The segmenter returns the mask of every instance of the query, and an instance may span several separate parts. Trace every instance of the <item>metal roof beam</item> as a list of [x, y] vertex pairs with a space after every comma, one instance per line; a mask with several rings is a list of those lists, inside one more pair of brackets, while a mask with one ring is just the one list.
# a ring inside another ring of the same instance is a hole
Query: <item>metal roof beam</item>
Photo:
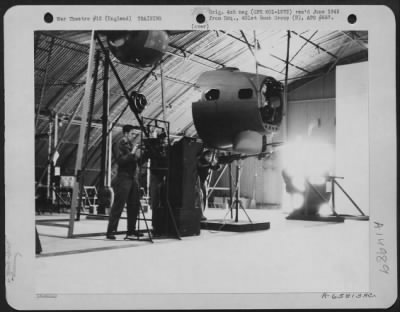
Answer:
[[293, 64], [289, 61], [284, 60], [274, 55], [271, 54], [269, 55], [285, 63], [286, 65], [286, 63], [304, 72], [309, 73], [310, 73], [309, 71], [303, 68]]
[[[307, 40], [291, 58], [290, 61], [291, 63], [293, 60], [301, 51], [308, 43]], [[315, 35], [318, 31], [318, 30], [316, 31], [307, 39], [311, 40]], [[281, 74], [286, 68], [285, 66], [281, 71]]]
[[[46, 102], [49, 103], [56, 103], [54, 107], [54, 110], [58, 110], [59, 104], [59, 100], [63, 99], [65, 95], [69, 94], [69, 92], [73, 92], [77, 91], [74, 89], [81, 86], [72, 86], [72, 90], [67, 88], [64, 88], [62, 89], [58, 92], [50, 99]], [[71, 81], [74, 81], [81, 77], [87, 70], [87, 64], [84, 64], [82, 68], [72, 77], [71, 76]]]
[[[224, 31], [220, 31], [226, 35], [231, 37], [247, 45], [249, 49], [253, 56], [254, 56], [254, 51], [253, 53], [252, 48], [256, 48], [256, 46], [247, 41], [245, 37], [243, 31], [242, 33], [242, 37], [243, 35], [245, 39], [242, 39], [233, 35], [230, 34]], [[257, 61], [257, 65], [263, 68], [273, 71], [282, 75], [284, 75], [283, 73], [270, 67], [266, 66], [262, 64]], [[292, 64], [289, 62], [290, 65], [295, 67], [305, 72], [309, 73], [308, 71], [293, 64]], [[276, 56], [269, 53], [269, 55], [286, 63], [286, 61]]]
[[76, 45], [77, 47], [81, 47], [86, 50], [86, 52], [81, 50], [80, 50], [57, 43], [55, 44], [61, 47], [67, 48], [71, 48], [73, 50], [84, 53], [89, 54], [89, 47], [86, 45], [69, 40], [55, 36], [55, 35], [47, 33], [48, 32], [39, 31], [38, 34], [59, 40], [69, 44]]
[[270, 70], [279, 74], [284, 75], [284, 73], [280, 72], [279, 71], [272, 68], [259, 63], [257, 63], [257, 65], [263, 68]]
[[[170, 81], [181, 84], [186, 85], [195, 86], [195, 84], [191, 82], [182, 80], [177, 78], [165, 75], [163, 75], [163, 78]], [[117, 61], [116, 63], [126, 66], [129, 66], [134, 68], [140, 71], [144, 72], [148, 74], [152, 71], [137, 67], [121, 63], [122, 62]], [[157, 72], [153, 71], [152, 74], [154, 76], [161, 77], [161, 74]]]
[[189, 59], [182, 55], [180, 55], [174, 52], [167, 52], [169, 51], [165, 52], [165, 54], [167, 54], [181, 58], [185, 59], [183, 60], [188, 60], [195, 63], [212, 69], [216, 69], [216, 67], [214, 66], [209, 65], [196, 61], [192, 59]]
[[[189, 54], [190, 56], [194, 56], [198, 58], [202, 59], [215, 64], [216, 65], [223, 67], [225, 67], [225, 65], [216, 61], [210, 59], [192, 52], [183, 49], [171, 44], [169, 44], [169, 46], [175, 49], [180, 51], [185, 54]], [[172, 52], [168, 52], [176, 56], [185, 58], [186, 60], [186, 57]], [[208, 66], [208, 65], [194, 61], [195, 60], [188, 59], [190, 60], [203, 65]]]
[[[49, 119], [50, 113], [45, 111], [41, 111], [41, 113], [38, 118], [38, 119], [46, 121], [50, 120]], [[96, 119], [92, 121], [91, 127], [93, 128], [102, 129], [102, 125], [101, 120]], [[67, 121], [68, 120], [73, 117], [73, 114], [69, 114], [61, 113], [60, 116], [61, 118], [64, 117], [62, 121], [61, 122]], [[79, 126], [81, 125], [83, 121], [79, 119], [74, 119], [71, 121], [71, 125], [75, 125]], [[117, 127], [121, 127], [124, 125], [119, 123], [118, 123], [114, 126]], [[86, 124], [87, 126], [87, 121]]]
[[249, 43], [248, 44], [245, 40], [231, 34], [227, 32], [219, 30], [221, 31], [218, 32], [221, 32], [226, 35], [230, 37], [247, 45], [252, 48], [256, 48], [257, 47], [253, 44]]
[[347, 37], [351, 39], [354, 43], [355, 42], [364, 49], [368, 49], [368, 48], [365, 43], [360, 40], [354, 38], [344, 31], [339, 31]]
[[302, 39], [306, 41], [312, 45], [326, 53], [331, 56], [335, 58], [335, 59], [339, 58], [337, 56], [323, 48], [319, 45], [308, 39], [294, 31], [291, 31], [292, 33], [296, 35]]

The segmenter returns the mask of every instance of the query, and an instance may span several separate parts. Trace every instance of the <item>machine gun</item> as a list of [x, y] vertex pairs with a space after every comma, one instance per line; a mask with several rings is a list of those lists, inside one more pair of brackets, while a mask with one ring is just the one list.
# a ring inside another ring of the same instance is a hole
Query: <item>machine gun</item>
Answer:
[[[264, 152], [252, 154], [236, 154], [222, 155], [218, 156], [218, 163], [221, 164], [228, 164], [233, 162], [234, 161], [240, 160], [252, 157], [257, 157], [259, 160], [264, 159], [268, 159], [273, 153], [273, 151], [266, 151]], [[274, 142], [276, 143], [270, 143], [266, 145], [268, 146], [278, 146], [284, 143], [280, 142]]]

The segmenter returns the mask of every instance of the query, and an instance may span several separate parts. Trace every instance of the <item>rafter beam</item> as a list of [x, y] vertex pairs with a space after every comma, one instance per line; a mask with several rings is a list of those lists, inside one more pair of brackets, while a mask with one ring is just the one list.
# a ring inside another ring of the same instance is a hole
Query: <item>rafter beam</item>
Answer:
[[302, 39], [306, 41], [320, 50], [335, 58], [335, 59], [339, 58], [337, 56], [323, 48], [319, 45], [301, 35], [294, 31], [291, 31], [292, 33], [296, 35]]
[[66, 43], [70, 44], [75, 45], [84, 49], [85, 51], [80, 50], [72, 48], [73, 47], [63, 46], [62, 44], [58, 43], [55, 44], [61, 47], [68, 48], [69, 48], [78, 52], [89, 54], [89, 46], [84, 44], [75, 42], [67, 39], [58, 37], [52, 34], [47, 33], [47, 32], [42, 31], [38, 33], [41, 35], [46, 36], [48, 36], [46, 37], [57, 39]]
[[[91, 126], [93, 128], [101, 129], [102, 128], [102, 124], [100, 119], [96, 119], [92, 121]], [[40, 113], [38, 119], [42, 121], [48, 121], [49, 119], [49, 114], [50, 113], [41, 111], [41, 115]], [[60, 115], [63, 119], [62, 118], [62, 122], [70, 120], [70, 118], [73, 118], [73, 114], [65, 114], [61, 113]], [[71, 125], [75, 125], [79, 126], [81, 125], [83, 121], [79, 119], [74, 119], [71, 121]], [[118, 127], [122, 127], [124, 125], [118, 123], [114, 126]], [[87, 126], [87, 122], [85, 122], [86, 124]]]
[[368, 49], [368, 45], [367, 47], [366, 44], [360, 40], [354, 38], [344, 31], [340, 31], [342, 34], [349, 38], [354, 42], [355, 42], [364, 49]]
[[296, 65], [295, 65], [289, 61], [284, 60], [274, 55], [270, 54], [271, 57], [272, 55], [272, 57], [277, 59], [286, 64], [286, 63], [293, 67], [294, 67], [304, 72], [309, 73], [310, 73], [309, 71], [303, 68]]
[[[308, 43], [307, 40], [291, 58], [290, 61], [291, 63], [293, 60], [301, 51]], [[318, 31], [318, 30], [316, 31], [307, 39], [311, 40], [315, 35]], [[281, 74], [286, 68], [285, 66], [281, 71]]]
[[[169, 46], [175, 49], [180, 51], [185, 54], [189, 54], [190, 56], [194, 56], [203, 60], [205, 60], [216, 65], [221, 67], [225, 67], [225, 65], [216, 61], [210, 59], [200, 55], [178, 47], [172, 44], [169, 44]], [[166, 53], [171, 53], [172, 55], [186, 59], [186, 57], [173, 52], [168, 52]], [[207, 65], [203, 63], [198, 62], [191, 59], [189, 59], [190, 61], [198, 63], [202, 65], [207, 66], [213, 68], [212, 66]]]
[[233, 35], [227, 32], [219, 30], [221, 31], [218, 31], [230, 37], [247, 45], [252, 48], [256, 48], [256, 46], [254, 44], [248, 43], [243, 39], [242, 39], [239, 37]]
[[[239, 38], [224, 31], [219, 31], [221, 32], [228, 36], [233, 38], [245, 44], [246, 44], [253, 56], [254, 56], [254, 53], [252, 49], [257, 47], [255, 45], [250, 43], [247, 39], [242, 31], [241, 32], [244, 39]], [[280, 71], [276, 70], [270, 67], [266, 66], [261, 63], [257, 61], [257, 66], [270, 70], [279, 74], [283, 75], [285, 74]], [[310, 72], [306, 70], [291, 63], [289, 63], [290, 65], [299, 69], [305, 72], [309, 73]], [[286, 61], [274, 55], [269, 53], [269, 55], [286, 63]]]

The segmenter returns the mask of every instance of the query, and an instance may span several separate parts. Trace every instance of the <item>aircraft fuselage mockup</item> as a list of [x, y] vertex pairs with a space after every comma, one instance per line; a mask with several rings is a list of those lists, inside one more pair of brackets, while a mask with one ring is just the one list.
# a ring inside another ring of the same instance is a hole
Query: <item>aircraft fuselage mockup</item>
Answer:
[[230, 150], [241, 153], [259, 153], [265, 151], [267, 135], [278, 131], [282, 120], [283, 100], [283, 85], [272, 77], [239, 71], [237, 68], [225, 68], [206, 72], [201, 74], [196, 84], [202, 91], [200, 100], [192, 104], [192, 111], [194, 124], [199, 136], [207, 146], [218, 149]]

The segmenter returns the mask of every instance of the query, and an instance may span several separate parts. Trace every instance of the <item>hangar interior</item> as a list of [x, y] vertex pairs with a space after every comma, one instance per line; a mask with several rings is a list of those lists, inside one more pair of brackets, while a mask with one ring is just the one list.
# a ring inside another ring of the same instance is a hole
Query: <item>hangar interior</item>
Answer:
[[[210, 31], [36, 31], [34, 40], [35, 92], [35, 169], [37, 252], [37, 290], [41, 292], [205, 292], [340, 291], [368, 291], [368, 221], [368, 159], [368, 35], [367, 31], [285, 30], [214, 30]], [[161, 134], [168, 156], [163, 183], [167, 186], [165, 206], [156, 221], [151, 188], [154, 159], [146, 160], [137, 168], [141, 203], [137, 228], [143, 235], [135, 240], [125, 240], [126, 212], [124, 208], [115, 241], [106, 239], [106, 228], [114, 197], [112, 183], [117, 171], [113, 148], [123, 135], [122, 129], [127, 123], [135, 127], [134, 144], [138, 144], [143, 153], [154, 148], [145, 144]], [[217, 167], [207, 176], [206, 205], [202, 208], [196, 168], [198, 157], [203, 149], [209, 150]], [[263, 105], [272, 107], [273, 115], [259, 116]], [[272, 89], [277, 103], [266, 96]], [[117, 269], [112, 263], [118, 258], [121, 264]], [[96, 275], [96, 286], [81, 281], [92, 281]], [[301, 172], [302, 176], [291, 175], [293, 170]], [[161, 229], [159, 235], [154, 235], [155, 226]], [[112, 264], [113, 272], [106, 270]]]

